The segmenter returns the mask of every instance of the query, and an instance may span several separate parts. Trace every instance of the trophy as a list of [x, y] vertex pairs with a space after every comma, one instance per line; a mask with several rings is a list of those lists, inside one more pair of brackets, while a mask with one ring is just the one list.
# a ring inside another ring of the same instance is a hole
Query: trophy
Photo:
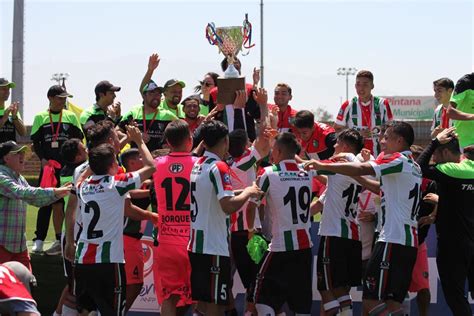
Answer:
[[246, 13], [245, 18], [242, 26], [215, 27], [214, 23], [209, 23], [206, 28], [206, 37], [211, 45], [216, 45], [221, 53], [227, 58], [228, 66], [224, 74], [224, 78], [217, 78], [217, 84], [219, 91], [217, 99], [217, 103], [224, 104], [231, 104], [234, 102], [237, 90], [245, 90], [245, 77], [241, 77], [234, 65], [236, 55], [244, 48], [248, 50], [254, 46], [251, 42], [252, 28], [251, 24], [248, 20], [248, 16]]

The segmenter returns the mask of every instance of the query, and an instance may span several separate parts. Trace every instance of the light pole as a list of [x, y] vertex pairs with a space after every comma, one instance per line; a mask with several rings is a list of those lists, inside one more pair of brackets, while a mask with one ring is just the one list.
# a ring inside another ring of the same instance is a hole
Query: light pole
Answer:
[[348, 100], [348, 77], [351, 75], [355, 75], [357, 71], [358, 70], [354, 67], [342, 67], [337, 69], [337, 75], [344, 76], [345, 76], [346, 80], [346, 100]]

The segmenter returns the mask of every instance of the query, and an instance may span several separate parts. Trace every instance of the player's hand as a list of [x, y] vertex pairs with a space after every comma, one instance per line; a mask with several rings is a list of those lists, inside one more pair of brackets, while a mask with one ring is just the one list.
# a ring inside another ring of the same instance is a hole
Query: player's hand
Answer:
[[359, 130], [359, 134], [360, 133], [362, 137], [366, 138], [370, 138], [371, 136], [371, 132], [368, 128], [364, 128], [364, 129]]
[[260, 69], [255, 67], [254, 66], [252, 78], [253, 78], [253, 85], [256, 86], [257, 86], [260, 80]]
[[144, 141], [142, 137], [142, 135], [138, 127], [134, 126], [127, 125], [126, 128], [127, 135], [129, 140], [135, 142], [137, 145], [143, 142]]
[[424, 202], [429, 203], [434, 205], [438, 204], [439, 196], [437, 194], [433, 193], [428, 193], [423, 199]]
[[330, 160], [338, 162], [348, 162], [347, 158], [348, 154], [349, 153], [338, 153], [340, 154], [333, 155], [330, 159]]
[[239, 109], [244, 109], [247, 101], [247, 97], [246, 92], [245, 90], [237, 90], [236, 93], [236, 97], [233, 104], [234, 108]]
[[454, 138], [457, 138], [457, 136], [455, 132], [455, 127], [452, 127], [445, 129], [439, 133], [436, 137], [440, 144], [445, 144], [449, 142]]
[[66, 185], [58, 188], [53, 188], [54, 195], [59, 199], [64, 197], [68, 195], [69, 195], [70, 192], [72, 188], [72, 184], [70, 183]]
[[358, 216], [357, 216], [359, 221], [366, 222], [371, 222], [375, 221], [375, 214], [371, 213], [372, 212], [363, 211], [359, 211]]
[[252, 186], [247, 187], [245, 190], [249, 193], [250, 197], [251, 198], [260, 199], [263, 195], [264, 194], [262, 190], [257, 186], [256, 182], [253, 182]]
[[19, 105], [19, 102], [13, 102], [10, 106], [11, 112], [10, 112], [13, 117], [17, 117]]
[[366, 162], [370, 160], [371, 155], [371, 151], [369, 149], [365, 148], [363, 148], [360, 153], [364, 163], [365, 162]]
[[107, 114], [114, 119], [116, 119], [120, 117], [121, 115], [121, 103], [118, 101], [108, 107], [107, 112], [108, 112]]
[[268, 95], [267, 91], [263, 88], [260, 88], [253, 92], [253, 97], [257, 104], [261, 106], [267, 106], [268, 100]]
[[431, 133], [431, 137], [434, 138], [442, 131], [445, 129], [440, 125], [439, 125], [435, 127]]
[[150, 213], [150, 215], [149, 219], [152, 223], [154, 227], [157, 227], [159, 222], [159, 218], [158, 214], [154, 213]]
[[321, 168], [321, 162], [320, 162], [316, 160], [312, 159], [313, 160], [306, 161], [304, 164], [304, 168], [305, 170], [309, 170], [313, 169], [316, 170], [320, 170]]
[[149, 71], [153, 71], [157, 69], [155, 68], [158, 68], [160, 62], [160, 58], [158, 54], [156, 52], [149, 57], [148, 65], [148, 69]]
[[70, 242], [66, 241], [66, 243], [64, 251], [64, 255], [66, 259], [72, 262], [76, 261], [75, 260], [75, 256], [76, 246], [74, 242]]
[[431, 214], [430, 215], [421, 217], [418, 221], [418, 227], [420, 228], [424, 226], [433, 224], [435, 222], [436, 218], [436, 216]]
[[268, 139], [272, 139], [276, 137], [278, 135], [278, 131], [276, 129], [270, 128], [266, 127], [263, 133], [263, 136]]

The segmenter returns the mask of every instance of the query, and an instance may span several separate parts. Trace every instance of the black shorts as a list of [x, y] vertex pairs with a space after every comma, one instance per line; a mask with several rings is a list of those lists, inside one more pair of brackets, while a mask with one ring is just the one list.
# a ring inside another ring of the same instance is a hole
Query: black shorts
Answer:
[[255, 282], [258, 266], [250, 257], [247, 250], [248, 238], [248, 231], [242, 231], [240, 232], [233, 232], [231, 235], [231, 249], [232, 259], [235, 264], [243, 285], [245, 289], [250, 289]]
[[228, 305], [231, 292], [230, 283], [231, 268], [230, 257], [205, 254], [200, 254], [188, 252], [191, 265], [191, 291], [193, 300], [221, 305]]
[[64, 273], [67, 280], [68, 289], [69, 293], [73, 295], [75, 286], [74, 275], [74, 265], [72, 262], [65, 258], [65, 257], [64, 253], [66, 241], [65, 234], [64, 231], [61, 235], [61, 243], [62, 247], [61, 247], [63, 263]]
[[310, 314], [312, 306], [312, 257], [311, 248], [308, 249], [283, 252], [266, 252], [259, 266], [254, 294], [254, 301], [258, 304], [262, 304], [270, 306], [276, 311], [280, 310], [284, 303], [287, 302], [290, 309], [295, 313]]
[[114, 263], [98, 263], [96, 264], [76, 264], [74, 269], [76, 285], [75, 283], [75, 290], [77, 309], [80, 313], [84, 310], [93, 311], [98, 309], [101, 315], [123, 315], [125, 311], [126, 289], [126, 278], [124, 264]]
[[361, 285], [362, 277], [362, 246], [360, 241], [345, 238], [330, 236], [321, 236], [318, 253], [317, 264], [317, 289], [320, 291], [328, 291], [336, 288], [357, 286]]
[[363, 299], [380, 300], [378, 301], [393, 300], [402, 303], [406, 296], [411, 281], [412, 271], [416, 261], [417, 255], [417, 248], [393, 243], [377, 242], [368, 263], [363, 283]]

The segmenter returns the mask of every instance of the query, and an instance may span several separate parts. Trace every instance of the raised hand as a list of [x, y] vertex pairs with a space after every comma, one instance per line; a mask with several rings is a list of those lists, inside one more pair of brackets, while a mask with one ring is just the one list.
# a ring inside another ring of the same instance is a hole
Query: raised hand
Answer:
[[236, 97], [233, 104], [234, 108], [240, 109], [244, 109], [247, 101], [247, 97], [246, 92], [245, 90], [239, 90], [237, 91], [236, 92]]
[[254, 92], [254, 100], [261, 106], [266, 106], [268, 102], [268, 96], [267, 91], [263, 88], [259, 88], [258, 90]]
[[158, 68], [160, 62], [160, 58], [158, 54], [156, 52], [149, 57], [148, 68], [148, 70], [153, 71], [157, 69], [155, 68]]
[[436, 137], [440, 144], [445, 144], [451, 141], [452, 138], [457, 138], [457, 136], [455, 132], [455, 127], [452, 127], [445, 129], [439, 133]]
[[135, 142], [137, 145], [144, 141], [143, 140], [141, 132], [138, 127], [134, 126], [127, 125], [126, 128], [127, 135], [129, 140]]
[[252, 79], [253, 77], [253, 82], [254, 86], [257, 86], [260, 80], [260, 69], [259, 69], [255, 67], [254, 66], [253, 73]]

